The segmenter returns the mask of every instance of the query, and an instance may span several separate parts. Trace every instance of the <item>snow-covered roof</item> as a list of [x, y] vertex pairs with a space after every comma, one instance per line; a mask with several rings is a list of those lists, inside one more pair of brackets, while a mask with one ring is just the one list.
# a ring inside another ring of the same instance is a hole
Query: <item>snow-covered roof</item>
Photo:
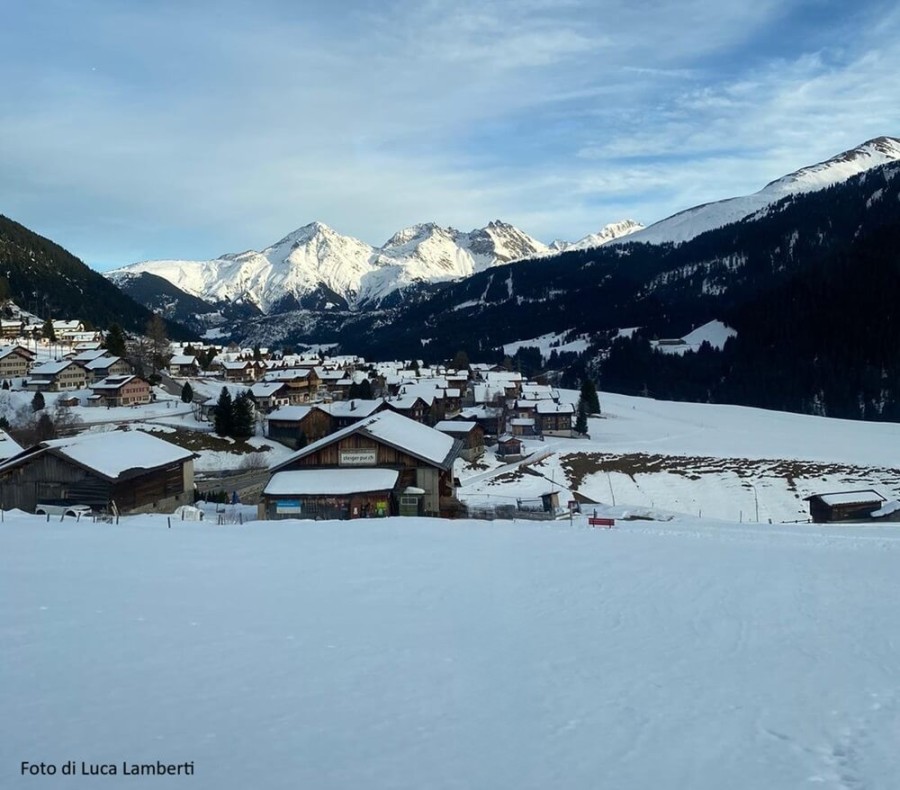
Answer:
[[269, 397], [279, 391], [285, 386], [283, 382], [260, 382], [252, 385], [249, 389], [253, 398], [264, 398]]
[[361, 419], [370, 415], [383, 406], [385, 400], [381, 399], [368, 400], [364, 399], [353, 399], [346, 401], [338, 401], [318, 407], [335, 417], [354, 417]]
[[170, 366], [192, 366], [198, 364], [196, 357], [192, 355], [180, 355], [172, 356], [169, 362]]
[[3, 430], [0, 430], [0, 461], [4, 460], [23, 451], [23, 448]]
[[98, 370], [102, 370], [110, 367], [121, 359], [119, 356], [101, 356], [82, 364], [86, 369], [91, 371]]
[[831, 506], [847, 504], [859, 504], [885, 501], [885, 497], [873, 490], [859, 490], [855, 491], [830, 493], [818, 495], [822, 502]]
[[433, 427], [439, 431], [452, 434], [467, 434], [477, 427], [477, 423], [473, 421], [461, 421], [444, 420], [439, 422]]
[[13, 458], [0, 466], [0, 470], [15, 466], [20, 460], [31, 457], [34, 452], [52, 452], [60, 455], [111, 480], [131, 477], [136, 474], [183, 461], [193, 457], [193, 453], [178, 446], [140, 431], [111, 431], [97, 434], [87, 434], [46, 441], [17, 458]]
[[282, 469], [290, 464], [346, 437], [358, 433], [374, 439], [417, 458], [442, 468], [449, 468], [461, 447], [461, 441], [394, 412], [385, 410], [316, 441], [299, 450], [274, 467], [273, 472]]
[[575, 409], [573, 404], [569, 403], [557, 403], [553, 401], [545, 401], [541, 400], [536, 402], [536, 410], [538, 414], [552, 414], [556, 413], [563, 414], [573, 414]]
[[90, 362], [107, 354], [107, 350], [102, 348], [96, 348], [98, 349], [86, 350], [82, 350], [76, 355], [72, 357], [72, 360], [76, 362]]
[[117, 390], [138, 377], [134, 375], [121, 375], [119, 376], [110, 376], [90, 386], [91, 390]]
[[430, 407], [434, 399], [434, 391], [428, 395], [418, 394], [406, 394], [400, 395], [387, 399], [388, 405], [395, 409], [402, 410], [406, 410], [413, 409], [416, 405], [417, 401], [421, 400], [425, 405]]
[[399, 476], [399, 470], [376, 468], [365, 469], [309, 469], [278, 472], [271, 477], [262, 493], [273, 496], [308, 495], [339, 495], [366, 492], [385, 491], [393, 489]]
[[24, 353], [22, 348], [15, 346], [0, 349], [0, 359], [3, 359], [15, 353], [20, 355], [28, 359], [28, 356]]
[[61, 361], [52, 361], [43, 363], [32, 368], [30, 376], [55, 376], [73, 364], [72, 360], [63, 360]]
[[313, 407], [311, 406], [298, 406], [283, 406], [271, 412], [267, 418], [268, 420], [295, 421], [301, 420], [309, 414]]
[[265, 381], [290, 381], [308, 378], [310, 374], [310, 368], [290, 368], [286, 369], [280, 369], [270, 370], [265, 373], [263, 377]]

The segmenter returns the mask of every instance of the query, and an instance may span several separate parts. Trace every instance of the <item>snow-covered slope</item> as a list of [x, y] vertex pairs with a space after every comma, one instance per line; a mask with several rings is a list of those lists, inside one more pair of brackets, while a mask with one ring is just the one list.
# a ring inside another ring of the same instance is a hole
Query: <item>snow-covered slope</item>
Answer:
[[[572, 523], [486, 522], [401, 518], [332, 522], [168, 523], [163, 515], [124, 517], [119, 525], [41, 522], [37, 517], [7, 512], [0, 536], [0, 629], [4, 646], [4, 713], [0, 725], [3, 786], [10, 790], [128, 788], [380, 790], [461, 789], [571, 790], [672, 788], [698, 790], [886, 789], [897, 787], [900, 704], [896, 670], [900, 657], [897, 565], [900, 560], [900, 526], [711, 524], [695, 519], [620, 522], [613, 530], [589, 529], [583, 516]], [[192, 771], [188, 776], [124, 774], [132, 765], [159, 762]], [[55, 776], [22, 775], [22, 763], [54, 765]], [[91, 765], [113, 766], [102, 779], [89, 775]], [[77, 771], [60, 775], [69, 758]]]
[[562, 240], [556, 240], [549, 245], [552, 251], [557, 252], [595, 248], [644, 229], [643, 225], [633, 220], [625, 220], [609, 224], [603, 227], [599, 232], [590, 234], [575, 242], [569, 242]]
[[771, 182], [757, 193], [701, 205], [685, 210], [629, 235], [624, 241], [657, 244], [669, 242], [678, 243], [687, 241], [707, 231], [737, 222], [792, 194], [817, 191], [841, 182], [875, 167], [900, 160], [900, 140], [890, 137], [878, 137], [821, 163], [806, 167]]
[[315, 222], [300, 228], [264, 250], [225, 255], [210, 261], [149, 261], [135, 264], [107, 273], [116, 283], [137, 273], [148, 272], [162, 277], [188, 293], [211, 301], [248, 299], [266, 311], [287, 295], [300, 297], [324, 286], [352, 306], [381, 299], [391, 292], [417, 282], [434, 282], [464, 277], [494, 265], [542, 254], [549, 248], [508, 223], [493, 221], [483, 228], [466, 233], [431, 223], [416, 225], [398, 232], [381, 247], [374, 247], [353, 237], [342, 235], [326, 225]]

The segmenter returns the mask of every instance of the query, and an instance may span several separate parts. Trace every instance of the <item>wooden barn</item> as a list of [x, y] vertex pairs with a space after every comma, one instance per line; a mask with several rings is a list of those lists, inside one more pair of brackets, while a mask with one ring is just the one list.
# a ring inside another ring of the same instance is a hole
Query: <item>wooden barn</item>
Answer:
[[484, 440], [485, 432], [482, 426], [475, 421], [453, 420], [446, 420], [436, 423], [435, 429], [462, 441], [462, 448], [459, 455], [469, 461], [474, 461], [484, 454]]
[[272, 469], [272, 475], [264, 491], [260, 511], [260, 518], [351, 518], [378, 515], [410, 514], [452, 516], [461, 509], [455, 493], [452, 465], [462, 446], [461, 441], [390, 411], [383, 411], [349, 426], [303, 448]]
[[318, 440], [332, 432], [332, 418], [328, 413], [319, 408], [312, 406], [299, 406], [293, 405], [281, 407], [271, 412], [267, 418], [267, 436], [272, 439], [295, 449], [299, 449], [310, 443]]
[[811, 520], [815, 523], [825, 523], [855, 521], [870, 521], [873, 513], [881, 509], [886, 502], [886, 498], [876, 491], [869, 489], [818, 494], [806, 497], [809, 504]]
[[25, 450], [0, 463], [0, 504], [5, 509], [18, 508], [32, 513], [39, 502], [65, 500], [70, 503], [89, 505], [96, 509], [107, 509], [113, 501], [119, 512], [170, 512], [177, 506], [191, 503], [193, 499], [193, 453], [163, 440], [139, 431], [114, 431], [46, 441]]

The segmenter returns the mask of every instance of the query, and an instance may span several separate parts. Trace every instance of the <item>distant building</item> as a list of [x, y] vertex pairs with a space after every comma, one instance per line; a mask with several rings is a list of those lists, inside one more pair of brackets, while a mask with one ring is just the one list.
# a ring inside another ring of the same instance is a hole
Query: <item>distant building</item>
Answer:
[[87, 374], [84, 368], [71, 360], [64, 360], [53, 362], [49, 362], [33, 367], [27, 381], [27, 389], [34, 391], [64, 391], [84, 389], [87, 383]]
[[887, 502], [886, 498], [876, 491], [871, 489], [816, 494], [805, 498], [809, 505], [811, 520], [815, 523], [826, 523], [852, 521], [868, 521], [874, 512], [880, 510]]
[[126, 375], [124, 376], [112, 376], [90, 385], [92, 394], [88, 399], [88, 405], [113, 407], [145, 405], [150, 403], [152, 399], [150, 384], [143, 379], [134, 375]]
[[17, 378], [24, 378], [28, 373], [31, 363], [31, 357], [20, 347], [16, 346], [0, 349], [0, 380], [11, 380]]
[[459, 455], [469, 461], [473, 461], [480, 457], [484, 454], [484, 441], [485, 431], [476, 421], [452, 420], [446, 420], [436, 423], [435, 429], [461, 441], [463, 445]]
[[573, 420], [575, 409], [574, 405], [570, 403], [558, 403], [546, 400], [539, 400], [536, 405], [535, 416], [537, 430], [542, 434], [552, 436], [574, 437]]

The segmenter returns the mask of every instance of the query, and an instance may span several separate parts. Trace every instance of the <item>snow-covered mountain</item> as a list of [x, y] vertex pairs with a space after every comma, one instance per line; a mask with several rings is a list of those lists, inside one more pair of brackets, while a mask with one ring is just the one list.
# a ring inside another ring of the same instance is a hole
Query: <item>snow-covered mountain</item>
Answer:
[[464, 277], [498, 264], [545, 254], [550, 248], [513, 226], [495, 220], [484, 227], [467, 233], [432, 223], [420, 224], [397, 232], [382, 247], [374, 247], [353, 237], [343, 235], [318, 221], [300, 228], [264, 250], [229, 254], [207, 261], [168, 260], [137, 263], [107, 273], [117, 284], [144, 272], [160, 276], [187, 293], [211, 301], [250, 301], [266, 311], [289, 295], [299, 299], [308, 294], [325, 289], [333, 294], [335, 306], [343, 300], [351, 307], [366, 303], [376, 303], [390, 293], [414, 283], [436, 282]]
[[599, 232], [590, 234], [575, 242], [569, 242], [562, 240], [556, 240], [550, 244], [550, 249], [555, 252], [559, 252], [571, 250], [581, 250], [595, 248], [644, 229], [645, 226], [633, 220], [624, 220], [619, 222], [609, 224], [603, 227]]
[[702, 233], [734, 223], [763, 211], [769, 206], [790, 195], [817, 191], [845, 181], [851, 177], [882, 165], [900, 160], [900, 139], [882, 136], [868, 141], [857, 147], [817, 164], [809, 166], [775, 180], [754, 194], [700, 205], [683, 211], [649, 226], [612, 243], [637, 242], [656, 244], [669, 242], [678, 243], [689, 241]]

